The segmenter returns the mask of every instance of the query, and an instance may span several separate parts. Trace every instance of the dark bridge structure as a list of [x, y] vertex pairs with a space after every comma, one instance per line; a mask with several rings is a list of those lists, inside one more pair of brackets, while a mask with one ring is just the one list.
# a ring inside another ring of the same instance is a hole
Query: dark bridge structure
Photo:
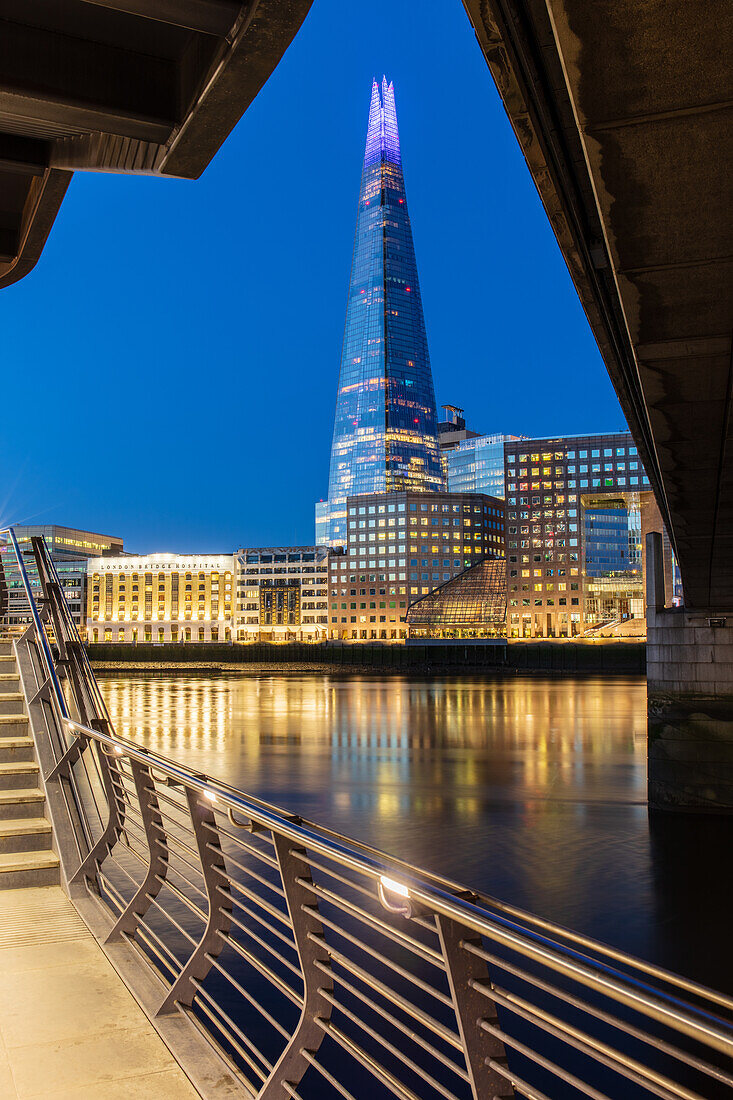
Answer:
[[308, 12], [312, 0], [88, 0], [3, 0], [0, 10], [0, 288], [26, 276], [38, 260], [74, 171], [106, 171], [197, 179], [277, 65]]
[[[649, 607], [650, 803], [658, 807], [733, 808], [733, 453], [731, 337], [733, 326], [733, 224], [730, 214], [733, 7], [725, 0], [679, 0], [641, 4], [632, 0], [463, 0], [471, 22], [531, 172], [649, 475], [680, 565], [685, 608], [669, 609], [654, 538], [648, 548]], [[196, 179], [273, 70], [307, 14], [311, 0], [47, 0], [3, 0], [0, 36], [0, 288], [18, 280], [36, 264], [73, 170], [140, 172]]]
[[731, 331], [733, 327], [733, 220], [730, 213], [733, 118], [733, 68], [729, 61], [733, 27], [733, 10], [725, 2], [640, 4], [630, 0], [490, 0], [467, 0], [466, 6], [640, 451], [671, 535], [682, 574], [686, 607], [733, 609], [733, 422], [731, 418]]

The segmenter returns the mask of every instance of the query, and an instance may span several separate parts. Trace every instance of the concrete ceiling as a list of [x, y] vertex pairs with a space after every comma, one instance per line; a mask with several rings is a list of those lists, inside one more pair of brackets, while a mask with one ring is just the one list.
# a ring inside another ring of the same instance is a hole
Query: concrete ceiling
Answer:
[[197, 179], [272, 72], [303, 21], [313, 0], [100, 0], [0, 0], [0, 288], [24, 276], [36, 264], [74, 170], [156, 174]]
[[733, 323], [733, 231], [731, 180], [733, 129], [733, 6], [726, 0], [646, 0], [463, 0], [543, 202], [649, 474], [678, 556], [687, 606], [733, 610], [733, 440], [731, 342]]

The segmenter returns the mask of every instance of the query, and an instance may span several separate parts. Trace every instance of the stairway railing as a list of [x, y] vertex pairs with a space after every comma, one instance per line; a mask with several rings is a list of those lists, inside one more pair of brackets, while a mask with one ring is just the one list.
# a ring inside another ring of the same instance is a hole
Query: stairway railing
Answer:
[[[156, 983], [160, 1020], [182, 1013], [225, 1060], [243, 1094], [262, 1098], [374, 1100], [480, 1100], [517, 1095], [534, 1100], [661, 1098], [665, 1100], [711, 1100], [732, 1090], [733, 998], [528, 913], [427, 873], [262, 801], [115, 734], [44, 543], [34, 539], [32, 548], [43, 594], [39, 607], [27, 583], [41, 672], [39, 691], [50, 701], [60, 741], [51, 763], [43, 768], [49, 798], [65, 788], [76, 842], [62, 854], [71, 895], [82, 890], [108, 914], [108, 942], [125, 942]], [[23, 554], [11, 533], [20, 572], [26, 578]]]

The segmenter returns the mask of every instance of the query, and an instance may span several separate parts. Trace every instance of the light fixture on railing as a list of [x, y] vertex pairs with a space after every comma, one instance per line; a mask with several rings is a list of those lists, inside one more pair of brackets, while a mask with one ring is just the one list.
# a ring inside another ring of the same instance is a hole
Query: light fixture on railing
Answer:
[[409, 918], [412, 914], [413, 909], [408, 888], [402, 884], [385, 875], [380, 875], [378, 890], [379, 899], [384, 908], [390, 912], [404, 916]]
[[206, 799], [213, 803], [217, 803], [217, 796], [213, 792], [205, 789], [202, 793]]

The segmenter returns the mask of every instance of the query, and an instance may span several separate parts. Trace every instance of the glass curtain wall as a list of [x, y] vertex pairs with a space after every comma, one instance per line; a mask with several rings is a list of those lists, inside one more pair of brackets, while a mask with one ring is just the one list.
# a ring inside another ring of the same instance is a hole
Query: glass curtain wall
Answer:
[[373, 83], [362, 175], [333, 435], [328, 500], [317, 507], [318, 543], [342, 546], [346, 540], [344, 504], [349, 495], [413, 489], [436, 492], [446, 488], [437, 437], [437, 413], [411, 227], [406, 199], [393, 85]]
[[410, 605], [407, 617], [411, 638], [506, 638], [506, 566], [503, 558], [487, 557]]

